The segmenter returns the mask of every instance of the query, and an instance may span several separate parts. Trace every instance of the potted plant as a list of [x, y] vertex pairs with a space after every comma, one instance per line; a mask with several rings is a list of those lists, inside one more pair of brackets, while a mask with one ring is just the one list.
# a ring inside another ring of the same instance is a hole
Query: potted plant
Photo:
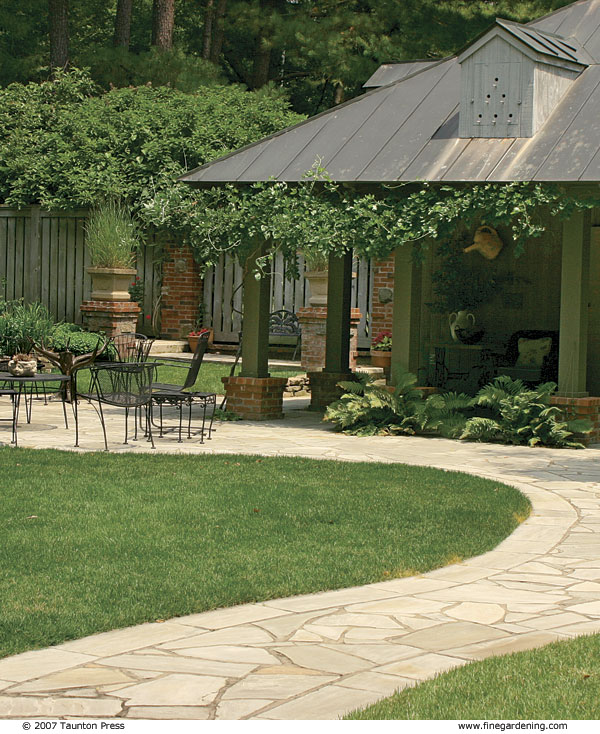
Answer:
[[189, 332], [188, 337], [188, 344], [191, 352], [195, 353], [199, 338], [205, 333], [209, 333], [208, 345], [211, 346], [212, 336], [212, 328], [201, 328], [197, 330]]
[[203, 325], [206, 307], [204, 303], [200, 302], [198, 306], [197, 314], [193, 329], [188, 334], [188, 343], [191, 351], [195, 352], [198, 340], [201, 335], [208, 332], [209, 333], [208, 342], [208, 347], [213, 347], [214, 331], [212, 327], [208, 327]]
[[390, 331], [380, 331], [374, 338], [371, 345], [371, 364], [376, 367], [381, 367], [389, 374], [391, 363], [392, 335]]
[[87, 247], [92, 265], [87, 270], [92, 278], [92, 287], [91, 300], [96, 301], [130, 301], [130, 284], [137, 274], [133, 266], [136, 252], [142, 244], [141, 232], [129, 212], [121, 203], [109, 201], [101, 205], [92, 212], [85, 229]]

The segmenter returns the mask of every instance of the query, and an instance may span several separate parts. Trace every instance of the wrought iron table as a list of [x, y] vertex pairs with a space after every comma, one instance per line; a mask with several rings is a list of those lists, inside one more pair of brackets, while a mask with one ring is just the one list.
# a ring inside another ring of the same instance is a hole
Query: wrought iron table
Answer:
[[15, 376], [8, 372], [0, 372], [0, 384], [8, 384], [19, 393], [19, 398], [24, 397], [27, 424], [31, 422], [31, 412], [34, 392], [33, 388], [40, 384], [45, 386], [50, 383], [59, 383], [65, 423], [65, 428], [69, 428], [66, 405], [68, 393], [69, 394], [74, 417], [76, 437], [75, 446], [78, 446], [78, 423], [76, 393], [76, 372], [71, 376], [60, 373], [37, 373], [31, 376]]

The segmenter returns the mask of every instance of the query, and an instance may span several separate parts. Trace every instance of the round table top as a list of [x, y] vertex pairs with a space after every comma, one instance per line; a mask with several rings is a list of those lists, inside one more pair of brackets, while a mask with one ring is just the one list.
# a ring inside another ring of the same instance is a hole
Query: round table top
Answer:
[[8, 372], [0, 372], [0, 381], [13, 382], [65, 382], [70, 380], [71, 376], [60, 373], [36, 373], [35, 375], [25, 376], [16, 376]]

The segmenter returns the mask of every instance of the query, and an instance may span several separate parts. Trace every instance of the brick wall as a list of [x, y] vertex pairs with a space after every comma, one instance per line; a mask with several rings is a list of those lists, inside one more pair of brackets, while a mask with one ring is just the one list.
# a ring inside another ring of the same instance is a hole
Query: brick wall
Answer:
[[576, 436], [578, 440], [585, 444], [600, 443], [600, 397], [573, 398], [557, 396], [551, 397], [551, 404], [561, 408], [566, 420], [585, 419], [590, 420], [593, 426], [591, 433]]
[[384, 260], [376, 261], [373, 266], [373, 288], [370, 332], [371, 338], [375, 337], [380, 331], [391, 331], [392, 327], [393, 307], [393, 302], [382, 303], [380, 299], [384, 300], [393, 293], [394, 283], [394, 256], [393, 254]]
[[194, 261], [190, 247], [170, 244], [166, 246], [167, 259], [163, 264], [161, 316], [161, 336], [168, 338], [177, 339], [186, 337], [196, 321], [199, 304], [202, 298], [202, 280], [199, 274], [197, 265]]

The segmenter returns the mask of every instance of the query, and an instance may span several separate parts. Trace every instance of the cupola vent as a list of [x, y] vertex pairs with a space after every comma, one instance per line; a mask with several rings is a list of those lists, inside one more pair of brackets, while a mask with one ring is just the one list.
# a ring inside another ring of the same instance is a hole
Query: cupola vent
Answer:
[[461, 95], [459, 119], [459, 136], [464, 138], [477, 137], [500, 138], [531, 137], [544, 123], [568, 88], [588, 64], [588, 57], [584, 49], [567, 39], [507, 21], [497, 20], [495, 26], [457, 57], [461, 67]]

